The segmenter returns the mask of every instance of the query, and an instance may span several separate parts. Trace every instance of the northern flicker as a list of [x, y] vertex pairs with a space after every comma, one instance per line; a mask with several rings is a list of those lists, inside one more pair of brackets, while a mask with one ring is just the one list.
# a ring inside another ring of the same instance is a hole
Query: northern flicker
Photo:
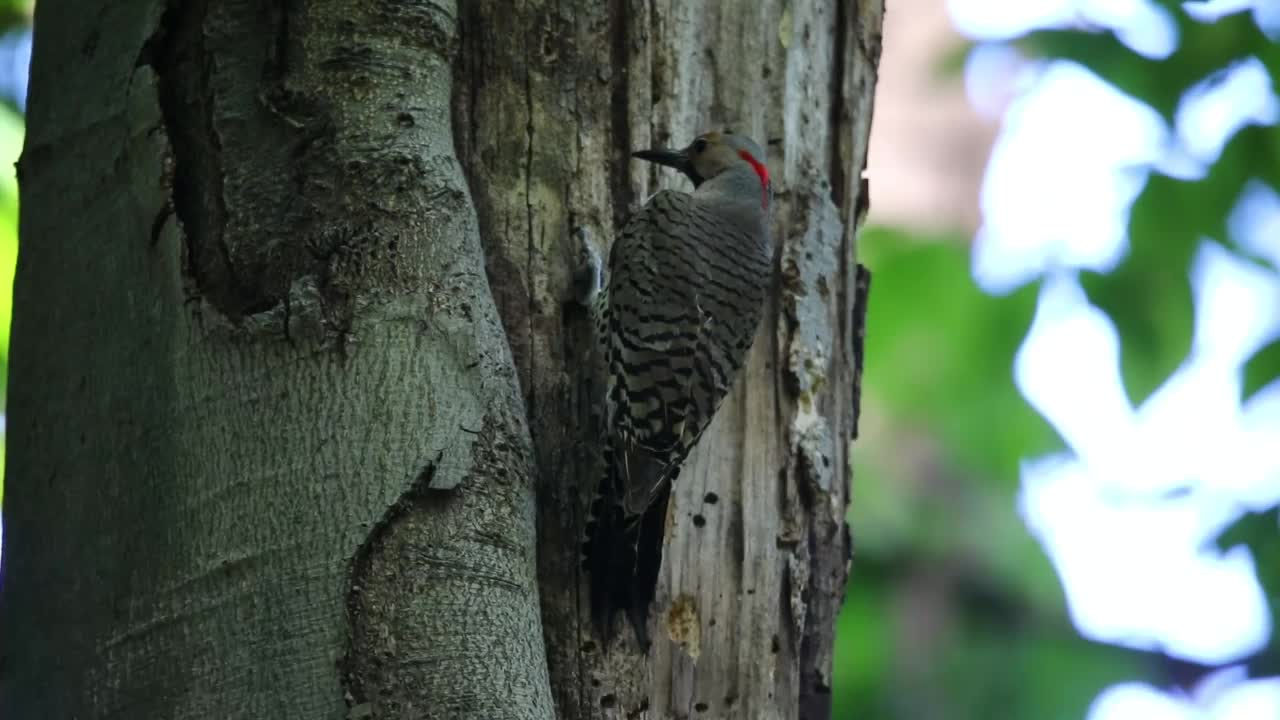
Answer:
[[681, 150], [657, 149], [634, 152], [633, 157], [678, 169], [695, 185], [692, 193], [661, 190], [630, 218], [611, 248], [607, 286], [597, 293], [594, 306], [598, 348], [605, 384], [602, 450], [604, 471], [584, 547], [584, 564], [590, 575], [592, 620], [607, 644], [616, 611], [627, 614], [642, 648], [648, 648], [647, 617], [660, 566], [671, 483], [731, 387], [756, 333], [771, 279], [773, 247], [768, 230], [772, 190], [763, 152], [750, 138], [726, 131], [705, 133]]

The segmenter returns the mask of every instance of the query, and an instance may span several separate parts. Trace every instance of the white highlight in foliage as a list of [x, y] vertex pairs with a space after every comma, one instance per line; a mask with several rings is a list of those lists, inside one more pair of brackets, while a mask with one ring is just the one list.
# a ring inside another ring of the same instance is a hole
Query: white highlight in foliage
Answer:
[[1119, 41], [1138, 54], [1154, 59], [1165, 59], [1176, 50], [1179, 38], [1177, 25], [1169, 12], [1155, 3], [1147, 0], [1079, 0], [1081, 12], [1088, 22], [1095, 23], [1113, 31]]
[[1122, 462], [1127, 453], [1116, 446], [1115, 438], [1133, 435], [1135, 418], [1123, 388], [1120, 373], [1119, 339], [1113, 323], [1101, 310], [1090, 305], [1074, 278], [1057, 276], [1047, 280], [1041, 292], [1034, 321], [1028, 337], [1015, 356], [1014, 369], [1015, 383], [1029, 403], [1056, 428], [1070, 446], [1081, 456], [1096, 458], [1115, 454], [1115, 462]]
[[981, 114], [990, 119], [999, 119], [1012, 98], [1021, 87], [1034, 80], [1034, 72], [1029, 71], [1036, 65], [1024, 57], [1010, 44], [998, 42], [984, 42], [975, 44], [966, 57], [963, 73], [966, 91], [970, 104]]
[[1105, 468], [1062, 455], [1024, 464], [1020, 509], [1030, 530], [1041, 542], [1063, 582], [1071, 618], [1082, 635], [1091, 639], [1147, 650], [1162, 649], [1170, 655], [1212, 663], [1227, 662], [1262, 647], [1270, 630], [1267, 600], [1255, 578], [1253, 560], [1247, 547], [1237, 547], [1223, 553], [1204, 543], [1230, 521], [1233, 510], [1225, 503], [1212, 503], [1204, 492], [1192, 491], [1163, 497], [1135, 495], [1118, 486]]
[[1246, 184], [1228, 218], [1228, 230], [1232, 239], [1247, 251], [1267, 260], [1280, 271], [1280, 195], [1268, 185], [1258, 180], [1251, 180]]
[[996, 3], [989, 0], [948, 0], [948, 10], [953, 22], [959, 31], [971, 37], [983, 39], [1009, 39], [1039, 29], [1063, 27], [1069, 25], [1076, 15], [1073, 0], [1016, 0], [1012, 2]]
[[1134, 720], [1140, 718], [1144, 720], [1192, 720], [1196, 718], [1194, 708], [1186, 700], [1160, 691], [1148, 685], [1139, 683], [1124, 683], [1108, 687], [1093, 701], [1086, 720]]
[[1067, 28], [1112, 30], [1119, 41], [1138, 53], [1150, 58], [1163, 59], [1176, 49], [1178, 38], [1177, 24], [1166, 10], [1150, 0], [1009, 0], [1002, 2], [987, 0], [949, 0], [948, 9], [956, 27], [970, 37], [987, 40], [1003, 40], [1013, 38], [1035, 30]]
[[1275, 0], [1206, 0], [1198, 2], [1184, 2], [1182, 8], [1194, 20], [1204, 23], [1212, 23], [1228, 15], [1247, 10], [1252, 11], [1254, 21], [1264, 34], [1274, 41], [1280, 41], [1280, 3]]
[[1062, 61], [1045, 64], [1033, 85], [1009, 107], [1003, 129], [993, 148], [980, 196], [984, 222], [974, 241], [973, 272], [978, 285], [990, 293], [1005, 293], [1053, 269], [1080, 268], [1109, 272], [1125, 254], [1129, 207], [1144, 186], [1150, 168], [1160, 163], [1172, 175], [1175, 166], [1165, 159], [1178, 156], [1167, 127], [1153, 109], [1118, 90], [1078, 64]]
[[[1228, 220], [1232, 243], [1273, 265], [1273, 271], [1235, 256], [1216, 243], [1204, 242], [1190, 270], [1196, 315], [1192, 348], [1182, 365], [1136, 410], [1127, 398], [1120, 371], [1120, 341], [1112, 321], [1090, 302], [1074, 277], [1077, 269], [1110, 272], [1126, 255], [1130, 209], [1152, 169], [1178, 179], [1202, 179], [1236, 133], [1249, 124], [1274, 124], [1280, 117], [1280, 101], [1261, 61], [1249, 57], [1203, 80], [1183, 94], [1171, 129], [1154, 110], [1075, 64], [1065, 61], [1012, 63], [1013, 51], [973, 53], [966, 65], [966, 87], [975, 106], [990, 113], [1010, 87], [1022, 91], [1010, 104], [981, 189], [984, 224], [974, 240], [972, 273], [983, 290], [1001, 294], [1040, 277], [1045, 279], [1033, 325], [1015, 361], [1015, 380], [1027, 400], [1057, 428], [1070, 449], [1063, 454], [1024, 463], [1019, 508], [1060, 574], [1073, 621], [1086, 637], [1212, 664], [1234, 661], [1265, 645], [1272, 620], [1247, 546], [1218, 550], [1213, 540], [1247, 509], [1265, 509], [1280, 501], [1280, 379], [1241, 402], [1244, 362], [1280, 332], [1280, 195], [1258, 180], [1246, 186]], [[1007, 40], [1039, 28], [1112, 29], [1120, 41], [1147, 57], [1167, 57], [1179, 43], [1172, 15], [1147, 0], [949, 0], [958, 28], [981, 40]], [[1242, 669], [1212, 674], [1189, 696], [1128, 682], [1098, 696], [1088, 720], [1249, 720], [1280, 717], [1280, 678], [1249, 681]], [[1182, 4], [1187, 13], [1201, 22], [1248, 9], [1268, 36], [1280, 40], [1280, 0], [1212, 0]]]
[[1143, 683], [1125, 683], [1112, 686], [1098, 696], [1089, 710], [1087, 720], [1269, 720], [1280, 717], [1280, 678], [1249, 680], [1243, 667], [1232, 667], [1214, 673], [1203, 679], [1190, 696], [1184, 693], [1167, 693]]
[[1024, 463], [1020, 507], [1030, 531], [1039, 538], [1062, 578], [1072, 617], [1083, 636], [1138, 648], [1162, 648], [1174, 656], [1211, 664], [1233, 661], [1263, 646], [1271, 631], [1266, 599], [1255, 577], [1252, 557], [1244, 546], [1219, 553], [1210, 542], [1246, 508], [1264, 509], [1280, 500], [1280, 381], [1240, 405], [1243, 363], [1262, 345], [1280, 335], [1280, 276], [1232, 255], [1217, 244], [1205, 242], [1193, 263], [1191, 278], [1196, 314], [1193, 347], [1186, 361], [1136, 412], [1128, 405], [1120, 377], [1118, 337], [1109, 317], [1090, 304], [1075, 278], [1063, 275], [1046, 280], [1031, 330], [1015, 360], [1015, 382], [1028, 401], [1058, 429], [1071, 449], [1070, 454]]
[[1216, 161], [1228, 141], [1245, 126], [1253, 124], [1272, 125], [1280, 118], [1280, 101], [1272, 90], [1270, 76], [1261, 61], [1255, 57], [1250, 57], [1209, 76], [1186, 91], [1180, 100], [1175, 115], [1175, 123], [1179, 140], [1193, 158], [1207, 165]]
[[[1130, 209], [1152, 169], [1174, 178], [1202, 178], [1228, 141], [1247, 124], [1273, 124], [1280, 119], [1280, 99], [1272, 90], [1269, 76], [1258, 58], [1247, 58], [1197, 84], [1183, 95], [1175, 114], [1176, 135], [1151, 107], [1121, 92], [1085, 68], [1072, 62], [1026, 63], [1016, 81], [1027, 89], [1009, 105], [1003, 128], [993, 148], [981, 191], [983, 224], [973, 241], [973, 274], [980, 287], [993, 294], [1004, 294], [1046, 273], [1062, 269], [1083, 269], [1107, 273], [1125, 257]], [[980, 69], [1008, 63], [1002, 55], [979, 55], [965, 74], [973, 101], [990, 107], [994, 90], [980, 79]]]

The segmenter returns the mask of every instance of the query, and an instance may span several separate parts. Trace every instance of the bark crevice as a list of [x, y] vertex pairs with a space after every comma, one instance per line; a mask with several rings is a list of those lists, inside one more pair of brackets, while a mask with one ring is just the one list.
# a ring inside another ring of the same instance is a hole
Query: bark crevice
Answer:
[[630, 105], [630, 60], [632, 31], [630, 25], [632, 17], [628, 7], [629, 0], [609, 0], [609, 58], [612, 66], [608, 76], [610, 83], [610, 126], [609, 137], [612, 148], [610, 170], [607, 176], [612, 202], [612, 228], [620, 228], [625, 221], [633, 198], [629, 172], [632, 136]]
[[171, 207], [183, 229], [186, 251], [187, 271], [198, 291], [212, 303], [230, 314], [237, 314], [239, 288], [225, 239], [226, 211], [223, 195], [222, 147], [213, 125], [213, 92], [210, 86], [209, 65], [205, 43], [204, 24], [208, 14], [209, 0], [168, 3], [152, 38], [145, 45], [140, 62], [147, 62], [157, 74], [159, 103], [170, 145], [172, 165], [168, 179], [171, 185]]
[[849, 20], [849, 4], [854, 0], [835, 0], [835, 21], [833, 27], [833, 53], [829, 103], [831, 114], [829, 122], [833, 133], [827, 170], [831, 188], [830, 199], [838, 205], [845, 197], [848, 169], [842, 150], [842, 144], [847, 142], [842, 131], [847, 128], [850, 99], [846, 98], [844, 93], [846, 64], [843, 60], [847, 51]]

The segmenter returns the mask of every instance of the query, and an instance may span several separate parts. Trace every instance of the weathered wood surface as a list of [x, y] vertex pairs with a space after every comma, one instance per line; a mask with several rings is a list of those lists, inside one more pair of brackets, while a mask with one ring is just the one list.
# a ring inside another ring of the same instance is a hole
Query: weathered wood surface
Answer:
[[[828, 713], [833, 627], [846, 580], [850, 543], [844, 520], [849, 484], [848, 446], [855, 422], [854, 216], [865, 159], [883, 8], [880, 2], [685, 3], [681, 2], [542, 3], [493, 1], [471, 4], [463, 15], [455, 103], [457, 144], [478, 208], [492, 288], [512, 345], [539, 460], [539, 569], [552, 684], [560, 717], [668, 717], [819, 718]], [[747, 369], [679, 478], [658, 600], [653, 654], [642, 656], [628, 631], [603, 653], [587, 622], [585, 590], [573, 551], [582, 531], [584, 504], [595, 479], [574, 474], [575, 396], [582, 379], [583, 316], [569, 305], [569, 236], [576, 226], [606, 240], [630, 210], [659, 187], [682, 187], [685, 180], [628, 158], [630, 151], [658, 144], [682, 145], [702, 130], [727, 126], [768, 143], [776, 197], [774, 231], [780, 246], [776, 293]]]

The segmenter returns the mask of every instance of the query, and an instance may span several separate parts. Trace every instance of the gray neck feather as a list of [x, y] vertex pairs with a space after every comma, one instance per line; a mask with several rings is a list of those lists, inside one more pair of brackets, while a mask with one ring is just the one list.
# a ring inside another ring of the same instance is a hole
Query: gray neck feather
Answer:
[[701, 184], [693, 193], [697, 198], [714, 202], [752, 204], [757, 208], [761, 208], [762, 190], [760, 180], [754, 169], [744, 164], [736, 165]]

